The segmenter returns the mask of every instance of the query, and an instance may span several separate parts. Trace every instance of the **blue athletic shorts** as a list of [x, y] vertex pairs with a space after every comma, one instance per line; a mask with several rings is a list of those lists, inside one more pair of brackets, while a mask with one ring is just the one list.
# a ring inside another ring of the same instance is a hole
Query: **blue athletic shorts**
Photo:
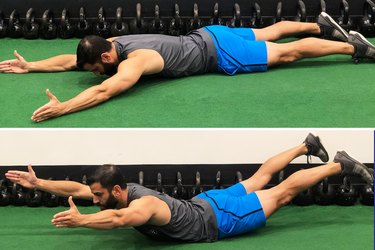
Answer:
[[254, 192], [247, 194], [245, 188], [241, 183], [238, 183], [226, 189], [220, 189], [212, 190], [199, 194], [197, 197], [208, 201], [214, 209], [218, 225], [219, 234], [218, 235], [219, 239], [246, 233], [263, 227], [266, 223], [266, 218], [259, 200], [257, 196]]
[[215, 25], [207, 26], [203, 28], [212, 38], [216, 48], [218, 68], [219, 72], [224, 72], [230, 75], [234, 75], [235, 73], [248, 72], [252, 72], [267, 71], [267, 50], [265, 41], [261, 41], [255, 40], [255, 36], [253, 30], [250, 28], [230, 28], [225, 26]]

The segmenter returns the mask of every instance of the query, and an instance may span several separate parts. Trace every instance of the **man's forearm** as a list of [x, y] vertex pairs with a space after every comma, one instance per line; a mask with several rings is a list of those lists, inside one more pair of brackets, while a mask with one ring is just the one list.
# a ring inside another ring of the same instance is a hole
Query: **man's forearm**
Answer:
[[110, 229], [124, 226], [128, 226], [122, 223], [121, 216], [122, 218], [121, 213], [119, 210], [115, 210], [109, 209], [110, 210], [106, 210], [93, 214], [81, 214], [81, 216], [79, 226], [83, 227], [99, 229]]
[[72, 70], [76, 68], [76, 55], [72, 54], [63, 54], [65, 55], [61, 55], [53, 57], [43, 60], [33, 62], [29, 62], [27, 68], [29, 72], [52, 72], [65, 71]]
[[100, 85], [96, 85], [80, 93], [80, 94], [73, 98], [67, 101], [62, 103], [63, 106], [64, 104], [64, 114], [70, 113], [82, 110], [99, 104], [111, 98], [111, 97]]
[[68, 196], [72, 196], [76, 198], [91, 199], [91, 192], [88, 186], [82, 184], [77, 182], [71, 181], [64, 181], [50, 180], [38, 179], [35, 188], [44, 191], [55, 194], [54, 195], [67, 197]]

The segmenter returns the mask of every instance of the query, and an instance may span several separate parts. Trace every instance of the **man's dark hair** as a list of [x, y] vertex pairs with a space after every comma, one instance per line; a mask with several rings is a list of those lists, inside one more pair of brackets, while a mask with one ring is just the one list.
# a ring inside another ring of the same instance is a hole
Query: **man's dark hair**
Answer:
[[79, 69], [83, 68], [84, 64], [88, 63], [89, 64], [94, 64], [100, 60], [101, 58], [101, 54], [105, 52], [109, 52], [110, 51], [112, 47], [110, 42], [103, 38], [98, 36], [92, 35], [83, 38], [78, 45], [77, 50], [77, 60], [76, 64]]
[[127, 186], [125, 179], [120, 170], [117, 166], [109, 164], [105, 164], [105, 165], [99, 167], [95, 170], [94, 174], [90, 176], [87, 180], [87, 184], [90, 185], [94, 183], [100, 183], [102, 187], [106, 188], [109, 192], [112, 190], [115, 185], [119, 185], [124, 190]]

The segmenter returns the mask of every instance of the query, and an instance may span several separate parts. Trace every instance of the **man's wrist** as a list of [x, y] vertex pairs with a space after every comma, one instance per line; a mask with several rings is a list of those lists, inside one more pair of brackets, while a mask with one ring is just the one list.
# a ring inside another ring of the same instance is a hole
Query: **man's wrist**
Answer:
[[26, 70], [29, 72], [31, 72], [35, 71], [35, 67], [36, 67], [34, 62], [27, 62], [25, 67], [25, 71]]

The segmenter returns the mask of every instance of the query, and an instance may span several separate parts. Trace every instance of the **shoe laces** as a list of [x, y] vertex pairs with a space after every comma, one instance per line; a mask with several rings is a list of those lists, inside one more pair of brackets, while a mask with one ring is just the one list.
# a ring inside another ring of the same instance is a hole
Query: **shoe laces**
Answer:
[[311, 155], [307, 155], [307, 165], [309, 168], [311, 164], [312, 156]]

